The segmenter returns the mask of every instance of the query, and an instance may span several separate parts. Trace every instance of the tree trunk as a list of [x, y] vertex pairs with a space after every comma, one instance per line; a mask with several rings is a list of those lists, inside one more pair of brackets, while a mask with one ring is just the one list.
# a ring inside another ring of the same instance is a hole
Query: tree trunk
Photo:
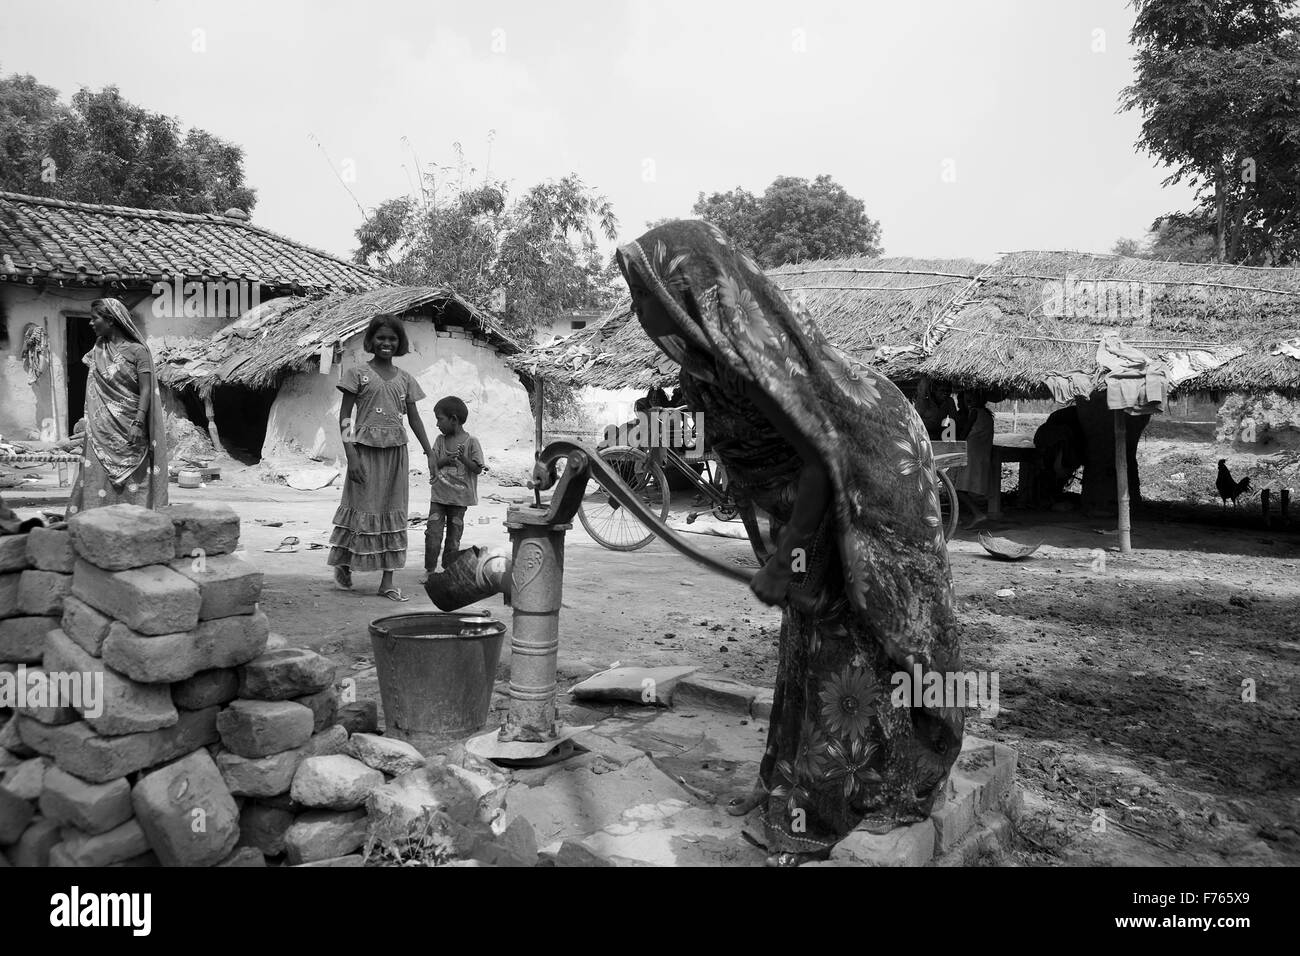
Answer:
[[[1117, 479], [1115, 447], [1115, 414], [1107, 406], [1105, 392], [1098, 392], [1093, 395], [1090, 401], [1079, 405], [1079, 420], [1086, 440], [1086, 459], [1082, 482], [1082, 504], [1085, 513], [1115, 513], [1117, 506]], [[1134, 416], [1125, 414], [1127, 430], [1128, 488], [1131, 501], [1136, 504], [1141, 501], [1140, 486], [1136, 455], [1138, 442], [1150, 419], [1150, 415]]]
[[1217, 261], [1223, 263], [1226, 259], [1225, 211], [1226, 201], [1223, 171], [1221, 167], [1216, 173], [1215, 184], [1216, 249]]

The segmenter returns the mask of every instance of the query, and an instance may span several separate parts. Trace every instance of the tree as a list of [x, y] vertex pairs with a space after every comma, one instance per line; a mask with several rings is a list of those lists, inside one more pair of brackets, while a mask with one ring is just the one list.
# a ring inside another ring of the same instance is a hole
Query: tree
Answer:
[[786, 176], [778, 177], [759, 198], [739, 187], [727, 193], [700, 194], [693, 208], [695, 214], [716, 225], [742, 248], [748, 250], [763, 267], [770, 268], [787, 263], [814, 259], [880, 255], [880, 224], [866, 216], [864, 202], [852, 196], [828, 175], [823, 174], [812, 180]]
[[31, 75], [0, 76], [0, 189], [66, 200], [123, 205], [185, 212], [220, 213], [233, 206], [251, 212], [256, 202], [256, 191], [244, 185], [243, 149], [200, 129], [183, 132], [177, 120], [148, 110], [124, 99], [113, 85], [96, 92], [81, 88], [65, 106], [55, 90], [38, 83]]
[[420, 198], [404, 197], [383, 202], [356, 231], [359, 245], [353, 256], [358, 263], [374, 265], [394, 281], [407, 284], [448, 286], [470, 301], [491, 310], [512, 334], [530, 341], [537, 327], [550, 324], [557, 315], [570, 309], [608, 307], [617, 297], [596, 242], [596, 228], [611, 241], [617, 234], [617, 220], [607, 199], [585, 185], [576, 174], [533, 186], [511, 203], [504, 181], [486, 181], [479, 186], [465, 185], [463, 169], [460, 183], [426, 190]]
[[1196, 188], [1198, 208], [1188, 216], [1209, 220], [1213, 229], [1217, 261], [1273, 264], [1300, 259], [1300, 35], [1291, 0], [1135, 0], [1138, 15], [1130, 37], [1137, 50], [1135, 82], [1122, 92], [1121, 110], [1140, 110], [1144, 120], [1138, 144], [1173, 169], [1165, 185], [1188, 181]]
[[1175, 262], [1215, 262], [1217, 257], [1217, 245], [1213, 221], [1205, 210], [1192, 213], [1172, 213], [1154, 221], [1149, 232], [1143, 240], [1120, 238], [1112, 249], [1112, 253], [1134, 257]]

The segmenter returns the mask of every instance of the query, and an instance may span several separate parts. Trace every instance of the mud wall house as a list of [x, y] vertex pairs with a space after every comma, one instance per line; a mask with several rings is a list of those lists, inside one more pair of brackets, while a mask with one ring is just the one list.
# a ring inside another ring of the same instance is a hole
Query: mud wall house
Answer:
[[[156, 355], [162, 348], [207, 338], [261, 301], [283, 296], [376, 288], [382, 281], [370, 271], [253, 225], [243, 211], [231, 210], [224, 215], [201, 215], [62, 201], [0, 192], [0, 435], [21, 439], [66, 437], [84, 409], [86, 369], [80, 360], [94, 342], [89, 327], [90, 303], [98, 297], [115, 296], [127, 305]], [[202, 408], [190, 408], [191, 413], [202, 423]]]
[[434, 405], [439, 398], [454, 394], [466, 402], [470, 412], [468, 430], [479, 438], [492, 466], [510, 470], [528, 470], [533, 455], [533, 430], [528, 390], [504, 359], [521, 350], [493, 317], [445, 288], [388, 286], [362, 293], [283, 298], [262, 304], [202, 343], [166, 348], [160, 357], [160, 380], [185, 396], [211, 400], [216, 410], [216, 427], [224, 439], [229, 430], [252, 425], [265, 433], [256, 447], [244, 446], [248, 453], [270, 458], [306, 456], [331, 462], [344, 456], [338, 420], [342, 396], [336, 386], [344, 369], [370, 360], [363, 350], [364, 331], [375, 314], [395, 314], [404, 320], [410, 343], [410, 353], [393, 361], [416, 378], [427, 397], [418, 406], [431, 438], [435, 436]]

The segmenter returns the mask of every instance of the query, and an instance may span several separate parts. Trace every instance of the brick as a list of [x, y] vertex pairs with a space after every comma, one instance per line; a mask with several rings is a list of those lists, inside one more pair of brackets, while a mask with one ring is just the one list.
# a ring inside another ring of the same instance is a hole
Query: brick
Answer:
[[328, 659], [312, 651], [299, 648], [290, 648], [266, 653], [245, 665], [241, 670], [239, 695], [243, 698], [273, 700], [289, 699], [315, 693], [333, 685], [335, 667]]
[[106, 866], [128, 861], [149, 852], [149, 846], [144, 832], [138, 821], [132, 819], [103, 834], [91, 835], [77, 832], [69, 834], [63, 841], [52, 849], [50, 855], [50, 865], [64, 867], [87, 867]]
[[81, 715], [72, 705], [73, 696], [82, 692], [78, 687], [69, 685], [63, 682], [77, 679], [72, 675], [57, 675], [57, 679], [51, 680], [43, 666], [19, 665], [23, 670], [16, 678], [26, 685], [26, 698], [18, 712], [43, 723], [56, 725], [70, 723], [81, 719]]
[[236, 666], [256, 658], [262, 653], [269, 627], [266, 615], [260, 611], [254, 614], [204, 621], [186, 632], [158, 635], [141, 634], [119, 621], [113, 623], [102, 647], [104, 661], [141, 683], [159, 684], [182, 681], [202, 671]]
[[0, 621], [0, 661], [15, 663], [40, 663], [43, 655], [46, 635], [48, 631], [58, 626], [59, 618], [27, 616], [29, 617], [12, 617]]
[[180, 503], [160, 509], [159, 513], [171, 520], [173, 525], [173, 558], [192, 557], [195, 550], [199, 549], [208, 556], [233, 552], [238, 547], [240, 522], [238, 514], [228, 505], [211, 503]]
[[266, 867], [265, 857], [261, 851], [251, 846], [241, 846], [232, 851], [230, 855], [215, 865], [217, 867]]
[[235, 847], [239, 834], [239, 811], [214, 762], [205, 750], [198, 750], [181, 759], [142, 776], [133, 788], [131, 798], [135, 813], [152, 849], [163, 866], [210, 866], [223, 860]]
[[0, 846], [16, 843], [35, 815], [35, 807], [30, 801], [22, 799], [4, 788], [0, 788]]
[[347, 733], [336, 725], [314, 736], [302, 747], [262, 758], [245, 758], [225, 750], [217, 754], [216, 761], [233, 795], [252, 797], [272, 797], [289, 792], [298, 766], [306, 757], [339, 753], [347, 744]]
[[830, 855], [832, 860], [850, 861], [859, 865], [886, 867], [920, 867], [925, 865], [933, 858], [935, 851], [935, 824], [929, 818], [918, 823], [897, 828], [884, 834], [876, 834], [861, 830], [853, 830], [833, 848]]
[[200, 597], [198, 589], [192, 582], [165, 566], [158, 565], [118, 572], [104, 571], [79, 558], [74, 572], [73, 594], [95, 608], [141, 633], [159, 635], [191, 630], [197, 625]]
[[295, 820], [295, 814], [288, 810], [251, 802], [242, 807], [239, 824], [240, 832], [239, 845], [254, 847], [267, 856], [277, 856], [284, 853], [284, 835]]
[[61, 627], [66, 635], [95, 658], [101, 656], [103, 642], [108, 635], [113, 619], [70, 594], [64, 600]]
[[21, 740], [36, 751], [52, 758], [60, 769], [94, 783], [102, 783], [183, 755], [218, 740], [215, 724], [217, 707], [181, 712], [175, 726], [149, 732], [110, 737], [100, 736], [84, 721], [53, 728], [25, 717], [18, 718]]
[[36, 817], [24, 831], [18, 841], [9, 851], [13, 867], [48, 867], [51, 849], [62, 841], [59, 824], [55, 821]]
[[935, 827], [935, 855], [943, 854], [956, 845], [971, 829], [974, 824], [978, 806], [979, 792], [969, 781], [954, 775], [947, 782], [947, 796], [942, 806], [932, 812], [931, 817]]
[[[0, 573], [0, 619], [19, 615], [18, 604], [19, 585], [21, 578], [21, 570], [7, 573]], [[0, 537], [0, 542], [7, 539]]]
[[27, 550], [28, 534], [6, 535], [0, 536], [0, 573], [19, 571], [24, 570], [31, 566]]
[[314, 719], [313, 732], [318, 732], [336, 723], [338, 707], [338, 693], [335, 687], [331, 686], [314, 694], [305, 695], [294, 699], [295, 703], [301, 704], [312, 710]]
[[5, 771], [0, 782], [0, 787], [23, 800], [36, 801], [41, 792], [45, 775], [50, 765], [47, 758], [37, 756], [23, 761]]
[[182, 681], [172, 684], [171, 691], [173, 700], [177, 707], [186, 710], [199, 710], [209, 706], [225, 704], [237, 697], [238, 681], [238, 671], [233, 668], [216, 668], [201, 671]]
[[72, 517], [68, 524], [76, 554], [96, 567], [111, 571], [119, 571], [167, 562], [175, 557], [174, 530], [171, 520], [158, 512], [137, 505], [122, 504], [86, 510]]
[[295, 774], [290, 793], [294, 800], [308, 807], [337, 810], [351, 810], [363, 805], [370, 791], [385, 783], [384, 775], [351, 757], [343, 755], [331, 755], [304, 758]]
[[131, 788], [122, 777], [105, 783], [90, 783], [55, 766], [48, 770], [45, 777], [45, 785], [39, 799], [40, 811], [44, 817], [89, 834], [105, 833], [132, 818]]
[[242, 757], [253, 758], [263, 757], [302, 747], [313, 735], [314, 718], [311, 709], [291, 701], [266, 701], [237, 699], [218, 714], [217, 725], [223, 743], [228, 750]]
[[262, 589], [263, 573], [248, 562], [235, 555], [216, 555], [197, 558], [183, 558], [172, 561], [168, 566], [193, 582], [200, 589], [201, 603], [199, 614], [200, 621], [254, 613]]
[[28, 758], [36, 755], [36, 752], [22, 741], [19, 734], [19, 721], [16, 715], [0, 725], [0, 753], [5, 753], [22, 758]]
[[368, 766], [389, 775], [395, 776], [423, 767], [427, 759], [412, 744], [398, 739], [363, 733], [351, 735], [346, 752], [351, 756]]
[[378, 703], [373, 700], [367, 700], [348, 703], [339, 708], [337, 720], [350, 734], [363, 733], [378, 733]]
[[19, 587], [19, 609], [22, 614], [36, 616], [61, 616], [63, 612], [64, 600], [71, 592], [72, 575], [51, 571], [29, 569], [21, 573]]
[[290, 865], [294, 865], [348, 855], [362, 846], [366, 837], [366, 814], [364, 810], [346, 811], [327, 811], [310, 811], [299, 817], [286, 833], [285, 838], [287, 860]]
[[167, 686], [137, 682], [109, 667], [105, 661], [93, 657], [72, 641], [58, 628], [47, 633], [45, 656], [46, 670], [96, 675], [94, 679], [97, 685], [102, 674], [102, 700], [93, 702], [88, 700], [73, 703], [88, 724], [100, 734], [111, 736], [141, 733], [169, 727], [177, 723], [178, 715]]
[[76, 557], [70, 531], [66, 529], [34, 528], [28, 535], [27, 551], [30, 562], [36, 569], [71, 574]]

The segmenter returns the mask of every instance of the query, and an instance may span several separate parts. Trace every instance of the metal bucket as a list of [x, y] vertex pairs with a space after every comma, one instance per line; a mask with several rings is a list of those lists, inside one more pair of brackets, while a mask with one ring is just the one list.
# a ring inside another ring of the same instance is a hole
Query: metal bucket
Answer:
[[387, 616], [371, 622], [369, 629], [386, 723], [386, 734], [409, 742], [423, 753], [432, 753], [451, 740], [467, 737], [481, 729], [486, 721], [506, 627], [504, 623], [493, 619], [484, 611], [469, 613], [417, 612]]

